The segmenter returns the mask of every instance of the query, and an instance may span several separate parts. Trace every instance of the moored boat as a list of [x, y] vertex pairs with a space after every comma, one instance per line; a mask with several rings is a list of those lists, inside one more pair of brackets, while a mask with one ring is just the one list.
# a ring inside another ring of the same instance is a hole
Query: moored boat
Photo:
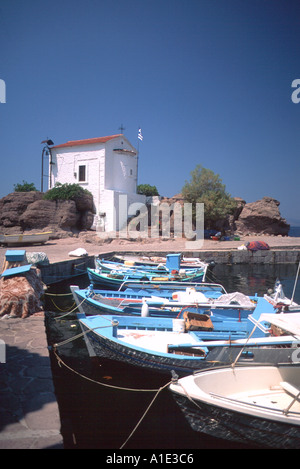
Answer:
[[43, 232], [41, 233], [24, 233], [9, 235], [0, 235], [0, 244], [2, 244], [10, 246], [25, 245], [32, 244], [42, 244], [46, 243], [49, 239], [52, 232]]
[[212, 328], [212, 319], [199, 314], [197, 318], [192, 317], [193, 323], [188, 316], [186, 322], [177, 319], [167, 318], [140, 317], [109, 315], [88, 317], [80, 311], [78, 318], [81, 327], [84, 332], [88, 348], [92, 356], [102, 357], [139, 368], [157, 371], [169, 375], [174, 371], [180, 376], [188, 375], [193, 371], [225, 363], [229, 364], [237, 358], [240, 362], [246, 360], [247, 364], [251, 360], [266, 362], [272, 355], [272, 360], [287, 360], [296, 346], [294, 338], [290, 336], [280, 337], [272, 337], [268, 333], [266, 337], [255, 338], [247, 336], [238, 326], [237, 321], [224, 323]]
[[87, 268], [87, 272], [90, 280], [93, 285], [99, 287], [119, 290], [122, 285], [125, 282], [131, 281], [137, 283], [144, 282], [146, 281], [152, 283], [165, 283], [179, 281], [184, 283], [197, 282], [202, 282], [204, 275], [204, 271], [201, 269], [193, 269], [187, 272], [180, 272], [176, 271], [172, 272], [160, 273], [161, 274], [145, 271], [141, 271], [119, 270], [112, 271], [108, 273], [104, 273], [99, 269]]
[[202, 370], [192, 375], [181, 378], [170, 385], [170, 390], [193, 430], [227, 440], [251, 444], [260, 447], [282, 449], [295, 449], [300, 447], [300, 362], [287, 364], [239, 366], [218, 368], [207, 370]]
[[[127, 254], [125, 255], [118, 254], [113, 256], [116, 261], [125, 265], [134, 266], [152, 266], [156, 267], [160, 264], [166, 264], [168, 256], [153, 256], [139, 255], [141, 256]], [[191, 268], [200, 267], [213, 266], [214, 264], [213, 262], [207, 263], [195, 257], [186, 257], [179, 253], [180, 259], [180, 266], [184, 268], [184, 267]]]
[[227, 319], [238, 322], [239, 329], [251, 331], [251, 324], [249, 324], [248, 317], [254, 320], [258, 318], [262, 312], [275, 313], [274, 307], [263, 297], [249, 297], [238, 292], [227, 294], [220, 284], [200, 284], [196, 287], [189, 287], [184, 290], [181, 284], [181, 289], [173, 290], [161, 285], [159, 289], [155, 289], [150, 286], [144, 288], [140, 285], [134, 289], [132, 286], [124, 291], [102, 290], [94, 290], [92, 286], [86, 289], [80, 289], [74, 285], [70, 287], [77, 305], [82, 305], [82, 309], [86, 315], [109, 314], [161, 317], [182, 318], [186, 311], [196, 314], [205, 314], [213, 318], [214, 323]]
[[[189, 291], [197, 295], [200, 295], [207, 301], [218, 298], [221, 295], [226, 295], [226, 290], [219, 284], [209, 284], [204, 283], [196, 284], [184, 284], [177, 282], [168, 284], [162, 283], [153, 284], [140, 282], [139, 284], [133, 283], [129, 283], [125, 289], [120, 291], [112, 290], [100, 290], [94, 289], [92, 285], [85, 289], [81, 289], [77, 286], [71, 286], [71, 290], [75, 299], [76, 303], [84, 303], [84, 307], [86, 315], [105, 314], [136, 314], [140, 315], [143, 299], [155, 302], [154, 298], [161, 303], [156, 308], [160, 308], [165, 300], [172, 300], [173, 297], [177, 297], [182, 293]], [[173, 317], [178, 314], [178, 310], [174, 311]], [[130, 313], [128, 307], [132, 308]]]

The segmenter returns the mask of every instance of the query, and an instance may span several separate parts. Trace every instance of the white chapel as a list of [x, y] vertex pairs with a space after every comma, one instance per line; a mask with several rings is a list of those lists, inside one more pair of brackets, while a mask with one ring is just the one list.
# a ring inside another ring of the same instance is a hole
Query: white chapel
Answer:
[[122, 133], [103, 137], [71, 141], [51, 147], [51, 158], [49, 172], [49, 186], [52, 187], [58, 182], [62, 184], [67, 183], [76, 183], [91, 192], [93, 196], [95, 213], [94, 226], [101, 226], [101, 230], [108, 231], [119, 231], [127, 221], [129, 207], [137, 203], [145, 203], [145, 196], [137, 194], [138, 160], [138, 152]]

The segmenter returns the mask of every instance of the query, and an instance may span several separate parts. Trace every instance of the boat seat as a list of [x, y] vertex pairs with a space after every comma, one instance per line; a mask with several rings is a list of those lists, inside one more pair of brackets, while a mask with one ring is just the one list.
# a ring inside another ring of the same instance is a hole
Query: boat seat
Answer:
[[295, 397], [300, 397], [300, 389], [297, 388], [291, 384], [287, 382], [280, 382], [281, 387], [287, 392]]

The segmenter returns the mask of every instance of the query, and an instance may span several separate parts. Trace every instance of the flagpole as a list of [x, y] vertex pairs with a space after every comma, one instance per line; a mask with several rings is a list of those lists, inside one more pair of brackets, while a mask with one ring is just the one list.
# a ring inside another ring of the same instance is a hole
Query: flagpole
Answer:
[[141, 127], [139, 127], [138, 132], [138, 139], [137, 137], [138, 142], [136, 143], [138, 143], [137, 148], [137, 169], [136, 186], [136, 190], [137, 192], [138, 182], [138, 170], [139, 154], [139, 143], [140, 139], [142, 142], [143, 138], [141, 130]]
[[139, 140], [138, 138], [137, 147], [137, 168], [136, 183], [136, 191], [137, 193], [138, 181], [138, 171], [139, 155]]

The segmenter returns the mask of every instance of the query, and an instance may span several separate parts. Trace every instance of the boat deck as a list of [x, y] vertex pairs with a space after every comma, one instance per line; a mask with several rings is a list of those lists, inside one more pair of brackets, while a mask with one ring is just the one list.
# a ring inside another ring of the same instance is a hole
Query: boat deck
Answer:
[[156, 352], [164, 353], [168, 353], [168, 348], [170, 345], [187, 344], [197, 344], [197, 340], [193, 336], [189, 334], [184, 334], [179, 332], [169, 331], [160, 331], [160, 332], [148, 330], [138, 330], [122, 329], [118, 331], [118, 338], [127, 344], [129, 344]]
[[240, 392], [226, 396], [227, 399], [237, 400], [237, 401], [281, 411], [289, 410], [289, 412], [295, 412], [300, 413], [300, 396], [298, 396], [299, 390], [295, 388], [288, 383], [283, 382], [276, 386], [274, 386], [268, 389], [262, 389], [251, 392]]

